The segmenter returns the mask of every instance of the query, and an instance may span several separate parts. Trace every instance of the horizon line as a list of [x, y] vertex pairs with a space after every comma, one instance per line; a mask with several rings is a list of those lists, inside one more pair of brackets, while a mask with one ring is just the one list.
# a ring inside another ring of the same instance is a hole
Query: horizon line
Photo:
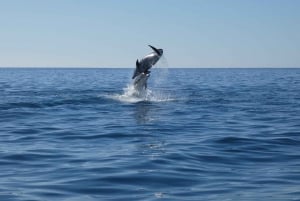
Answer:
[[[14, 69], [21, 68], [53, 68], [57, 69], [62, 68], [69, 68], [71, 69], [78, 68], [85, 69], [83, 68], [92, 69], [113, 69], [111, 68], [120, 69], [131, 69], [135, 67], [119, 67], [115, 66], [111, 67], [99, 66], [0, 66], [0, 69], [9, 68], [16, 68]], [[237, 67], [233, 66], [227, 67], [223, 66], [217, 67], [197, 67], [193, 66], [187, 67], [176, 66], [172, 67], [154, 67], [157, 68], [162, 68], [181, 69], [207, 69], [209, 68], [214, 69], [223, 68], [221, 69], [232, 68], [237, 68], [244, 69], [251, 68], [255, 69], [260, 68], [300, 68], [300, 66], [277, 66], [261, 66]]]

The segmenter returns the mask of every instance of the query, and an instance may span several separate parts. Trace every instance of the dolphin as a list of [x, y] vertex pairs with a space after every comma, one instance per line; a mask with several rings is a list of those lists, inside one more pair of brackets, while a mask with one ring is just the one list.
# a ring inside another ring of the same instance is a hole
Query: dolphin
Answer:
[[158, 49], [150, 45], [149, 46], [154, 52], [151, 53], [147, 55], [142, 59], [139, 61], [138, 59], [136, 62], [136, 66], [132, 79], [134, 79], [134, 87], [139, 91], [147, 88], [147, 81], [150, 75], [150, 71], [149, 71], [157, 62], [161, 57], [163, 54], [163, 49]]
[[136, 68], [133, 75], [132, 79], [133, 79], [137, 76], [142, 73], [150, 73], [149, 69], [154, 65], [155, 65], [160, 58], [163, 54], [163, 50], [162, 49], [158, 49], [150, 45], [148, 46], [154, 50], [155, 51], [147, 55], [141, 60], [139, 61], [138, 59], [136, 62]]

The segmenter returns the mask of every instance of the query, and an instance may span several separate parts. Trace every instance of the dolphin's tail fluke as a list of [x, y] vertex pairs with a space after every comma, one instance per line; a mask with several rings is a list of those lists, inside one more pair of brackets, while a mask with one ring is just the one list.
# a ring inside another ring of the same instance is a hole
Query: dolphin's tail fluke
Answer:
[[153, 49], [155, 53], [156, 53], [160, 56], [161, 56], [163, 51], [161, 50], [163, 49], [158, 49], [150, 45], [148, 45], [149, 47]]

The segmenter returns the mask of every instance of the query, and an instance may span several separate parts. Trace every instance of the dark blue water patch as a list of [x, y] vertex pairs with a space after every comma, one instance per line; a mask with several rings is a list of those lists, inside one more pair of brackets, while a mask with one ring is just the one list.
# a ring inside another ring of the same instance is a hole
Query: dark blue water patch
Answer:
[[35, 153], [18, 153], [20, 154], [6, 155], [2, 156], [2, 158], [7, 160], [24, 161], [37, 161], [41, 159], [45, 159], [49, 160], [49, 159], [53, 158], [57, 159], [63, 157], [61, 154], [57, 154], [57, 153], [54, 155], [49, 154]]

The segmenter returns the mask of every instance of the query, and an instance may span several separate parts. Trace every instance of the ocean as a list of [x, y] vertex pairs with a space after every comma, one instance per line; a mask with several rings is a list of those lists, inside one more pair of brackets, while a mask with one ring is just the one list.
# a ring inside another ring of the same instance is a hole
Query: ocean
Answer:
[[131, 77], [134, 69], [104, 69], [6, 68], [0, 68], [0, 201], [80, 201], [117, 200], [185, 200], [225, 201], [246, 200], [300, 200], [300, 69], [271, 69], [267, 68], [255, 69], [193, 69], [153, 68], [148, 84], [147, 97], [132, 97]]

